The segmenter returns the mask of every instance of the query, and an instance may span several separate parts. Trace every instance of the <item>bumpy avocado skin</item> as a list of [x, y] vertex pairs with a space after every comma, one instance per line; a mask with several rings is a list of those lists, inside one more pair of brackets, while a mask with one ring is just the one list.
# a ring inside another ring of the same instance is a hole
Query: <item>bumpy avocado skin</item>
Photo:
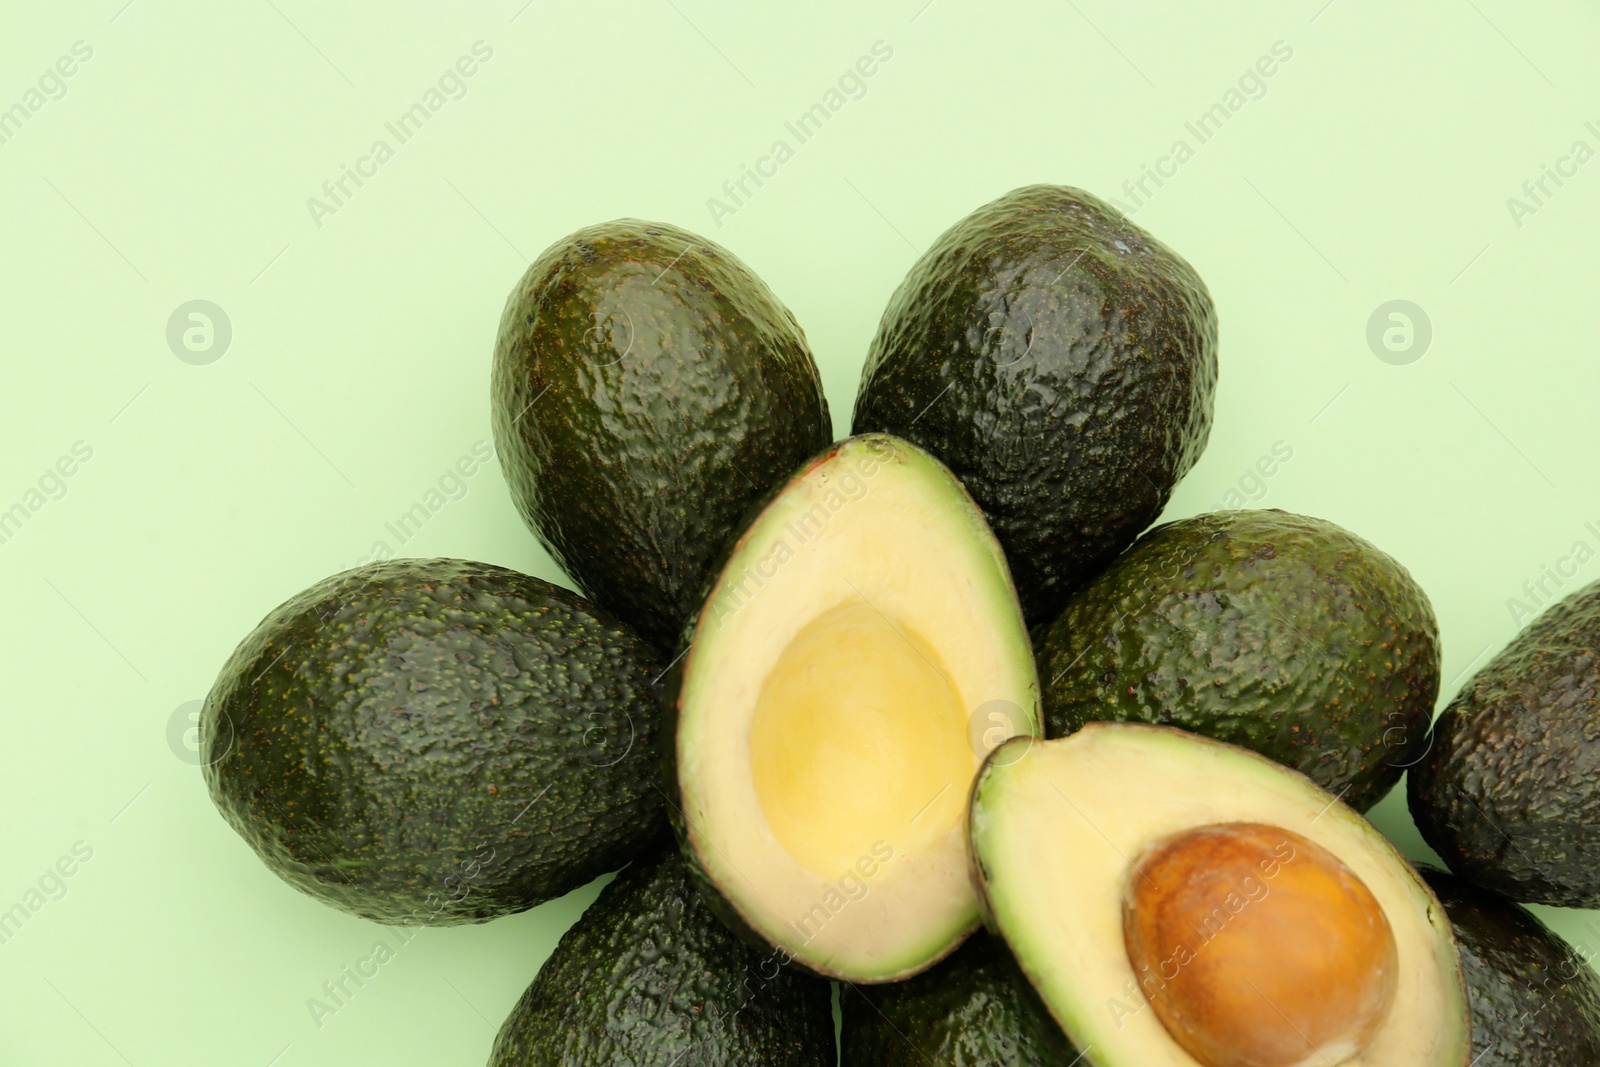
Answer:
[[795, 318], [742, 262], [704, 237], [664, 224], [625, 219], [585, 228], [550, 247], [531, 265], [508, 299], [500, 326], [491, 381], [496, 446], [515, 502], [524, 520], [580, 589], [670, 654], [716, 554], [732, 539], [751, 505], [833, 437], [817, 368]]
[[1167, 724], [1253, 750], [1306, 775], [1357, 810], [1368, 810], [1384, 796], [1424, 747], [1439, 685], [1440, 649], [1436, 619], [1426, 595], [1400, 563], [1332, 522], [1273, 510], [1214, 512], [1153, 529], [1067, 606], [1038, 642], [1047, 737], [1061, 737], [1096, 719]]
[[669, 848], [637, 861], [619, 874], [563, 938], [501, 1028], [490, 1058], [490, 1067], [682, 1067], [832, 1067], [835, 1057], [830, 985], [799, 974], [748, 948], [709, 914], [676, 853]]
[[1576, 951], [1527, 910], [1499, 896], [1446, 873], [1428, 868], [1419, 871], [1438, 897], [1454, 927], [1472, 1010], [1473, 1067], [1574, 1067], [1579, 1064], [1600, 1064], [1600, 979]]
[[484, 921], [559, 896], [615, 868], [669, 834], [660, 779], [661, 709], [651, 683], [662, 668], [656, 651], [619, 621], [566, 590], [514, 571], [467, 561], [402, 559], [372, 564], [322, 580], [273, 611], [234, 651], [206, 700], [200, 726], [206, 779], [216, 806], [273, 871], [300, 890], [347, 911], [383, 923], [437, 925]]
[[1035, 185], [1016, 190], [976, 210], [943, 234], [913, 267], [892, 297], [867, 357], [854, 413], [853, 432], [881, 430], [906, 438], [935, 454], [958, 476], [981, 507], [1006, 552], [1030, 626], [1053, 620], [1067, 596], [1085, 584], [1159, 515], [1176, 483], [1196, 462], [1208, 439], [1217, 373], [1217, 320], [1207, 288], [1188, 263], [1100, 199], [1068, 186]]
[[1475, 675], [1437, 719], [1426, 756], [1409, 772], [1408, 793], [1410, 810], [1422, 835], [1455, 873], [1516, 900], [1571, 907], [1600, 907], [1600, 583], [1594, 583], [1553, 604]]
[[1078, 1055], [1001, 942], [981, 931], [939, 965], [906, 981], [878, 986], [846, 986], [841, 997], [840, 1067], [1069, 1067]]

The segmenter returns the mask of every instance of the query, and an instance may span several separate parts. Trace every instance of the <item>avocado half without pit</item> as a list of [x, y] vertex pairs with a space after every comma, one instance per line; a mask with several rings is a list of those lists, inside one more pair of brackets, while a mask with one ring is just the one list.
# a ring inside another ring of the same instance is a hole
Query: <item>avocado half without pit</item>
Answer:
[[977, 507], [949, 471], [927, 452], [889, 435], [867, 434], [835, 444], [810, 461], [760, 508], [709, 589], [677, 672], [676, 772], [683, 806], [674, 819], [689, 866], [719, 900], [723, 918], [775, 952], [820, 974], [855, 982], [890, 981], [916, 973], [950, 953], [979, 922], [979, 904], [969, 873], [964, 817], [973, 779], [987, 752], [1012, 736], [1040, 733], [1038, 683], [1022, 616], [1003, 555]]
[[1307, 778], [1246, 750], [1158, 725], [1092, 724], [1060, 740], [1013, 739], [994, 751], [975, 782], [970, 819], [973, 862], [992, 922], [1068, 1037], [1098, 1067], [1465, 1067], [1469, 1056], [1469, 1009], [1450, 923], [1430, 889], [1375, 828]]

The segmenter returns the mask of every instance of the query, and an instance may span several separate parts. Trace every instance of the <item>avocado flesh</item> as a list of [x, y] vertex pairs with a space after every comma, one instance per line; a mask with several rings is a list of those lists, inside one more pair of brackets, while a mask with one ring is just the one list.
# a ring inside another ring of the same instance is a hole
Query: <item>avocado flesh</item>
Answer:
[[1473, 1067], [1562, 1067], [1579, 1064], [1600, 1064], [1600, 980], [1586, 960], [1524, 907], [1445, 872], [1423, 867], [1421, 873], [1442, 904], [1454, 928], [1472, 1008]]
[[1195, 464], [1208, 439], [1217, 374], [1217, 319], [1207, 288], [1189, 264], [1107, 203], [1083, 191], [1065, 186], [1037, 185], [1016, 189], [976, 210], [946, 231], [916, 262], [891, 298], [863, 368], [853, 419], [853, 432], [888, 431], [926, 448], [952, 469], [980, 505], [1007, 554], [1030, 626], [1051, 621], [1068, 595], [1091, 579], [1160, 514], [1175, 484]]
[[638, 860], [621, 872], [563, 937], [502, 1026], [490, 1056], [489, 1067], [831, 1067], [836, 1062], [830, 986], [756, 952], [725, 929], [703, 903], [677, 853], [668, 849]]
[[841, 993], [840, 1067], [1070, 1067], [1078, 1057], [1001, 942], [980, 931], [938, 965], [906, 981], [880, 985], [845, 987]]
[[1455, 873], [1515, 900], [1570, 907], [1600, 907], [1600, 648], [1600, 585], [1599, 581], [1570, 594], [1540, 615], [1467, 683], [1435, 721], [1428, 751], [1408, 776], [1408, 806], [1423, 837]]
[[275, 873], [298, 889], [355, 915], [390, 924], [437, 925], [485, 921], [561, 895], [621, 865], [668, 832], [658, 765], [662, 717], [651, 683], [662, 668], [654, 650], [620, 622], [566, 589], [502, 568], [457, 559], [401, 559], [367, 565], [320, 581], [274, 610], [234, 651], [205, 701], [200, 727], [206, 781], [219, 811]]
[[853, 981], [887, 981], [914, 973], [950, 952], [977, 924], [977, 898], [968, 878], [963, 818], [970, 781], [988, 750], [1013, 734], [1038, 734], [1038, 690], [1029, 645], [1003, 557], [972, 501], [946, 469], [922, 450], [883, 434], [837, 443], [810, 462], [766, 504], [734, 546], [707, 598], [678, 669], [676, 751], [681, 807], [674, 816], [686, 856], [733, 924], [816, 972]]
[[1426, 594], [1401, 564], [1366, 541], [1329, 521], [1272, 510], [1216, 512], [1166, 524], [1149, 532], [1071, 601], [1038, 642], [1047, 736], [1064, 736], [1091, 720], [1138, 721], [1177, 727], [1254, 750], [1305, 774], [1360, 812], [1375, 806], [1424, 750], [1439, 687], [1440, 651], [1437, 621]]
[[1436, 899], [1392, 846], [1362, 818], [1304, 777], [1245, 750], [1165, 727], [1097, 722], [1064, 739], [1040, 742], [1016, 739], [994, 751], [975, 785], [969, 822], [976, 875], [983, 887], [988, 915], [1068, 1037], [1099, 1067], [1194, 1067], [1198, 1062], [1173, 1039], [1144, 999], [1124, 945], [1123, 900], [1132, 861], [1144, 847], [1176, 834], [1215, 823], [1265, 823], [1295, 832], [1330, 852], [1361, 880], [1381, 906], [1396, 941], [1398, 971], [1392, 1007], [1365, 1053], [1343, 1062], [1362, 1067], [1466, 1067], [1469, 1047], [1468, 1007], [1450, 928]]
[[[852, 598], [810, 620], [788, 643], [763, 685], [750, 721], [750, 771], [761, 810], [778, 841], [800, 864], [816, 872], [845, 871], [871, 850], [883, 827], [899, 828], [887, 843], [896, 854], [923, 850], [958, 820], [962, 794], [945, 786], [971, 777], [973, 766], [959, 695], [934, 650], [910, 624], [893, 622], [864, 599]], [[897, 755], [887, 766], [880, 757], [888, 751]], [[814, 753], [814, 760], [795, 759], [799, 753]]]
[[624, 219], [584, 228], [551, 246], [533, 263], [510, 295], [500, 324], [493, 365], [492, 408], [496, 446], [515, 503], [525, 522], [580, 589], [670, 654], [716, 559], [753, 505], [834, 436], [819, 376], [799, 324], [762, 281], [731, 253], [700, 236], [665, 224]]

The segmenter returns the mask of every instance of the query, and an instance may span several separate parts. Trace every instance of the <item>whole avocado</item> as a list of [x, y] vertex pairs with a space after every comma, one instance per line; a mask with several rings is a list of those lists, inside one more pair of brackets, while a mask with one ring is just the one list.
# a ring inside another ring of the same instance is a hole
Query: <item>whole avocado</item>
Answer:
[[1073, 187], [1037, 185], [1016, 190], [978, 209], [949, 229], [924, 253], [892, 296], [867, 356], [854, 413], [853, 432], [887, 431], [930, 450], [957, 475], [980, 505], [1006, 552], [1030, 626], [1054, 619], [1066, 597], [1089, 581], [1161, 513], [1175, 484], [1196, 463], [1208, 439], [1217, 373], [1217, 322], [1209, 292], [1189, 264], [1105, 202]]
[[495, 442], [515, 502], [523, 519], [581, 590], [670, 654], [697, 602], [708, 571], [755, 502], [833, 437], [817, 369], [795, 318], [741, 261], [703, 237], [663, 224], [625, 219], [584, 228], [551, 246], [529, 268], [506, 302], [494, 357], [492, 395]]
[[850, 986], [843, 991], [841, 1001], [840, 1067], [1068, 1067], [1078, 1056], [1002, 943], [980, 931], [945, 961], [909, 980], [884, 985]]
[[1095, 720], [1127, 720], [1171, 725], [1250, 749], [1303, 773], [1359, 811], [1378, 803], [1423, 749], [1439, 685], [1440, 651], [1437, 622], [1425, 593], [1400, 563], [1332, 522], [1275, 510], [1245, 510], [1202, 515], [1156, 527], [1071, 601], [1038, 642], [1047, 736], [1064, 736]]
[[1554, 604], [1485, 665], [1456, 696], [1434, 724], [1429, 751], [1409, 773], [1408, 807], [1423, 837], [1456, 873], [1515, 900], [1571, 907], [1600, 907], [1600, 648], [1600, 584], [1594, 582]]
[[1571, 1067], [1578, 1064], [1600, 1064], [1600, 979], [1580, 955], [1525, 908], [1444, 872], [1422, 867], [1420, 872], [1441, 902], [1455, 930], [1463, 971], [1469, 991], [1472, 1015], [1473, 1067]]
[[650, 683], [661, 667], [655, 650], [608, 614], [548, 582], [485, 564], [446, 559], [396, 559], [346, 571], [308, 588], [272, 612], [233, 652], [204, 703], [199, 732], [206, 780], [217, 808], [273, 871], [296, 888], [353, 914], [388, 924], [441, 925], [481, 921], [532, 907], [617, 868], [668, 833], [659, 781], [659, 708]]
[[754, 951], [724, 928], [709, 912], [675, 851], [669, 848], [637, 861], [621, 872], [562, 939], [503, 1024], [490, 1055], [489, 1067], [823, 1067], [836, 1061], [829, 983], [795, 973], [780, 960]]

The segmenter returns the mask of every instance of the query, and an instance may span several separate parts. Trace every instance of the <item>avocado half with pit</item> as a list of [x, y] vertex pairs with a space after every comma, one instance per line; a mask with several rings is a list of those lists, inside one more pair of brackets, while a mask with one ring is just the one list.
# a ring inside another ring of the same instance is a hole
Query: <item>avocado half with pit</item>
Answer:
[[925, 451], [889, 435], [869, 434], [836, 443], [809, 462], [758, 511], [711, 585], [677, 671], [676, 773], [682, 801], [674, 819], [689, 867], [719, 900], [724, 920], [772, 949], [775, 959], [852, 982], [890, 981], [917, 973], [951, 952], [979, 924], [979, 903], [969, 875], [964, 816], [973, 778], [987, 753], [1008, 737], [1040, 734], [1038, 683], [1022, 616], [1003, 555], [978, 508], [949, 471]]
[[992, 753], [974, 786], [970, 822], [973, 860], [989, 916], [1053, 1015], [1090, 1064], [1106, 1067], [1465, 1067], [1470, 1057], [1470, 1013], [1450, 921], [1428, 886], [1374, 827], [1307, 778], [1243, 749], [1163, 726], [1092, 724], [1059, 741], [1012, 740]]

